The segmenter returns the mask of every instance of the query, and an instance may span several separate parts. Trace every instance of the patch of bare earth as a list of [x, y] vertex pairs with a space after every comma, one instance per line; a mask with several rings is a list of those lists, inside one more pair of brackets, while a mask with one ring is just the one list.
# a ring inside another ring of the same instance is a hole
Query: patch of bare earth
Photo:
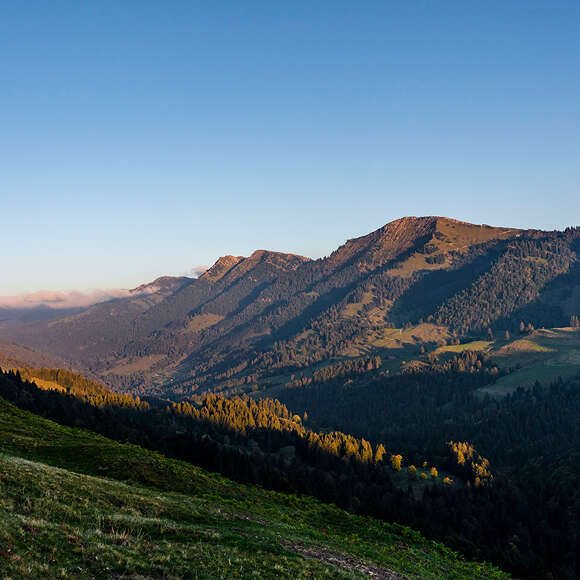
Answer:
[[352, 556], [317, 546], [305, 546], [301, 544], [285, 540], [280, 542], [286, 550], [290, 550], [306, 558], [315, 560], [329, 564], [350, 571], [360, 572], [372, 578], [383, 580], [410, 580], [409, 578], [385, 568], [366, 563]]

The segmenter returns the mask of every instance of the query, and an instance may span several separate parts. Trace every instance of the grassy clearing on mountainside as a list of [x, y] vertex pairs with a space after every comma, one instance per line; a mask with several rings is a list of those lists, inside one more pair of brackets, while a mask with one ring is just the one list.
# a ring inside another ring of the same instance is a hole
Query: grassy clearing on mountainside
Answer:
[[429, 323], [422, 323], [405, 329], [401, 328], [385, 328], [378, 331], [373, 337], [371, 344], [375, 347], [387, 349], [399, 349], [409, 345], [414, 346], [430, 342], [435, 343], [442, 340], [446, 340], [450, 338], [449, 330], [445, 327]]
[[3, 578], [163, 577], [168, 578], [349, 578], [364, 577], [371, 570], [385, 575], [392, 569], [410, 578], [506, 578], [510, 577], [486, 564], [467, 563], [443, 545], [428, 541], [408, 528], [353, 515], [310, 498], [301, 498], [237, 484], [193, 466], [132, 445], [117, 443], [91, 433], [62, 426], [20, 410], [0, 399], [0, 568]]
[[[511, 368], [512, 372], [495, 383], [481, 388], [478, 393], [494, 396], [504, 396], [520, 387], [529, 388], [538, 381], [544, 385], [549, 385], [560, 377], [566, 379], [576, 375], [580, 370], [580, 329], [567, 327], [566, 328], [540, 329], [522, 338], [518, 337], [507, 339], [497, 338], [493, 341], [485, 340], [475, 340], [457, 345], [448, 345], [437, 347], [433, 352], [440, 357], [455, 355], [468, 350], [488, 352], [500, 368]], [[433, 343], [450, 338], [446, 328], [426, 323], [406, 329], [385, 329], [376, 334], [371, 343], [373, 348], [366, 348], [358, 353], [368, 355], [376, 352], [383, 357], [383, 369], [394, 373], [412, 363], [416, 364], [424, 358], [417, 353], [421, 344]]]
[[479, 341], [473, 341], [456, 345], [448, 345], [437, 348], [434, 352], [435, 354], [440, 355], [446, 353], [460, 353], [466, 351], [488, 351], [493, 344], [489, 341], [477, 340]]
[[207, 313], [194, 316], [189, 322], [186, 328], [181, 332], [185, 334], [188, 333], [196, 333], [206, 328], [208, 328], [218, 323], [225, 318], [224, 316], [212, 313]]
[[141, 357], [134, 357], [131, 359], [125, 359], [118, 362], [118, 364], [103, 373], [106, 375], [113, 375], [128, 376], [136, 372], [149, 370], [154, 365], [167, 358], [165, 355], [156, 354], [158, 355], [149, 355]]
[[347, 318], [351, 318], [358, 315], [363, 306], [372, 302], [373, 298], [373, 293], [370, 291], [366, 291], [359, 302], [355, 302], [349, 303], [345, 306], [343, 312], [343, 316]]
[[539, 329], [524, 338], [519, 338], [511, 342], [505, 341], [497, 341], [491, 351], [492, 358], [502, 368], [510, 367], [516, 370], [506, 376], [501, 378], [494, 384], [479, 389], [480, 393], [495, 396], [503, 396], [514, 391], [519, 387], [530, 388], [538, 381], [546, 387], [561, 377], [565, 379], [574, 376], [580, 372], [580, 329], [574, 328]]
[[[520, 387], [529, 388], [537, 381], [547, 386], [561, 377], [566, 380], [580, 372], [580, 329], [570, 328], [539, 329], [530, 334], [503, 339], [503, 332], [494, 340], [474, 340], [460, 344], [439, 346], [432, 350], [434, 344], [452, 338], [446, 327], [428, 323], [423, 323], [407, 328], [381, 328], [370, 333], [367, 339], [349, 347], [335, 361], [364, 356], [380, 355], [382, 359], [381, 371], [389, 371], [392, 375], [403, 369], [425, 364], [427, 357], [420, 353], [421, 346], [440, 357], [452, 356], [467, 351], [487, 351], [499, 368], [510, 368], [512, 372], [495, 383], [477, 390], [480, 395], [504, 396]], [[281, 389], [290, 377], [285, 375], [281, 381], [276, 377], [269, 377], [266, 385], [273, 388], [266, 391], [272, 396]], [[302, 371], [307, 376], [327, 363]]]

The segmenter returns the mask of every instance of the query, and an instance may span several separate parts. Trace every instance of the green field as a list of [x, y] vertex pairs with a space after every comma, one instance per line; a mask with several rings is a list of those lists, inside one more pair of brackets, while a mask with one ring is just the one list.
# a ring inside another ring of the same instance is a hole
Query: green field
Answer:
[[[544, 385], [549, 385], [561, 377], [565, 379], [575, 376], [580, 372], [580, 328], [565, 328], [539, 329], [530, 334], [512, 336], [508, 341], [501, 332], [495, 340], [474, 340], [456, 345], [446, 345], [433, 348], [434, 344], [450, 336], [445, 328], [430, 324], [421, 324], [407, 329], [384, 329], [372, 336], [371, 340], [350, 348], [346, 355], [335, 360], [341, 360], [363, 356], [381, 355], [382, 361], [381, 371], [395, 374], [412, 365], [423, 364], [428, 361], [427, 356], [419, 353], [421, 345], [440, 358], [452, 357], [466, 351], [487, 352], [500, 369], [511, 369], [507, 376], [502, 377], [494, 384], [483, 387], [477, 391], [482, 395], [503, 396], [514, 391], [519, 387], [530, 388], [538, 381]], [[256, 396], [275, 396], [291, 378], [286, 375], [271, 377], [264, 384], [266, 391]], [[301, 372], [308, 377], [319, 365]]]
[[554, 382], [560, 377], [564, 379], [577, 375], [580, 371], [580, 329], [576, 328], [537, 329], [533, 334], [510, 341], [496, 341], [490, 353], [494, 361], [502, 368], [509, 368], [516, 369], [508, 375], [499, 379], [495, 384], [480, 388], [479, 393], [495, 396], [502, 396], [511, 392], [520, 387], [529, 388], [537, 381], [546, 386]]
[[487, 352], [501, 369], [511, 369], [510, 374], [501, 378], [494, 384], [483, 387], [478, 391], [481, 395], [503, 396], [514, 391], [519, 387], [530, 388], [538, 381], [544, 385], [549, 385], [561, 377], [565, 379], [575, 376], [580, 372], [580, 328], [567, 328], [539, 329], [528, 335], [512, 337], [508, 340], [500, 337], [493, 341], [477, 340], [456, 345], [448, 345], [439, 347], [433, 352], [439, 356], [451, 355], [470, 350]]
[[0, 399], [0, 577], [7, 578], [349, 578], [373, 576], [387, 578], [506, 578], [510, 577], [486, 564], [468, 563], [441, 544], [429, 541], [408, 528], [359, 517], [308, 498], [285, 495], [235, 483], [195, 467], [128, 444], [121, 444], [85, 431], [63, 427], [16, 408]]
[[490, 341], [484, 341], [481, 340], [477, 341], [473, 341], [456, 345], [449, 345], [437, 348], [434, 352], [438, 355], [446, 353], [459, 353], [467, 351], [490, 351], [492, 344]]

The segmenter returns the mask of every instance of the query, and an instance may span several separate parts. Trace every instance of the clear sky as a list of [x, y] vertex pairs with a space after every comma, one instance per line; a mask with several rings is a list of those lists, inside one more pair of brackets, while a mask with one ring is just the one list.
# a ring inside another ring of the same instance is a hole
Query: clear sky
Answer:
[[0, 209], [2, 213], [0, 296], [46, 289], [133, 287], [163, 274], [180, 274], [225, 254], [247, 255], [259, 247], [320, 257], [351, 237], [362, 235], [404, 215], [444, 215], [477, 223], [553, 229], [580, 224], [580, 6], [578, 1], [298, 1], [112, 1], [0, 1]]

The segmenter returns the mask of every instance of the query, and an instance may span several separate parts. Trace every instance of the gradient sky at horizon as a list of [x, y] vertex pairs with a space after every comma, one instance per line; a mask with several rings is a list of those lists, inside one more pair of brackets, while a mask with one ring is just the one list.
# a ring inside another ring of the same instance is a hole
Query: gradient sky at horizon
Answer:
[[0, 296], [49, 289], [130, 288], [161, 275], [183, 274], [224, 254], [247, 255], [259, 247], [317, 257], [326, 255], [348, 238], [363, 235], [403, 215], [443, 215], [477, 223], [553, 229], [580, 224], [580, 8], [578, 1], [319, 2], [153, 2], [142, 0], [80, 2], [46, 1], [0, 2], [0, 178], [2, 270]]

